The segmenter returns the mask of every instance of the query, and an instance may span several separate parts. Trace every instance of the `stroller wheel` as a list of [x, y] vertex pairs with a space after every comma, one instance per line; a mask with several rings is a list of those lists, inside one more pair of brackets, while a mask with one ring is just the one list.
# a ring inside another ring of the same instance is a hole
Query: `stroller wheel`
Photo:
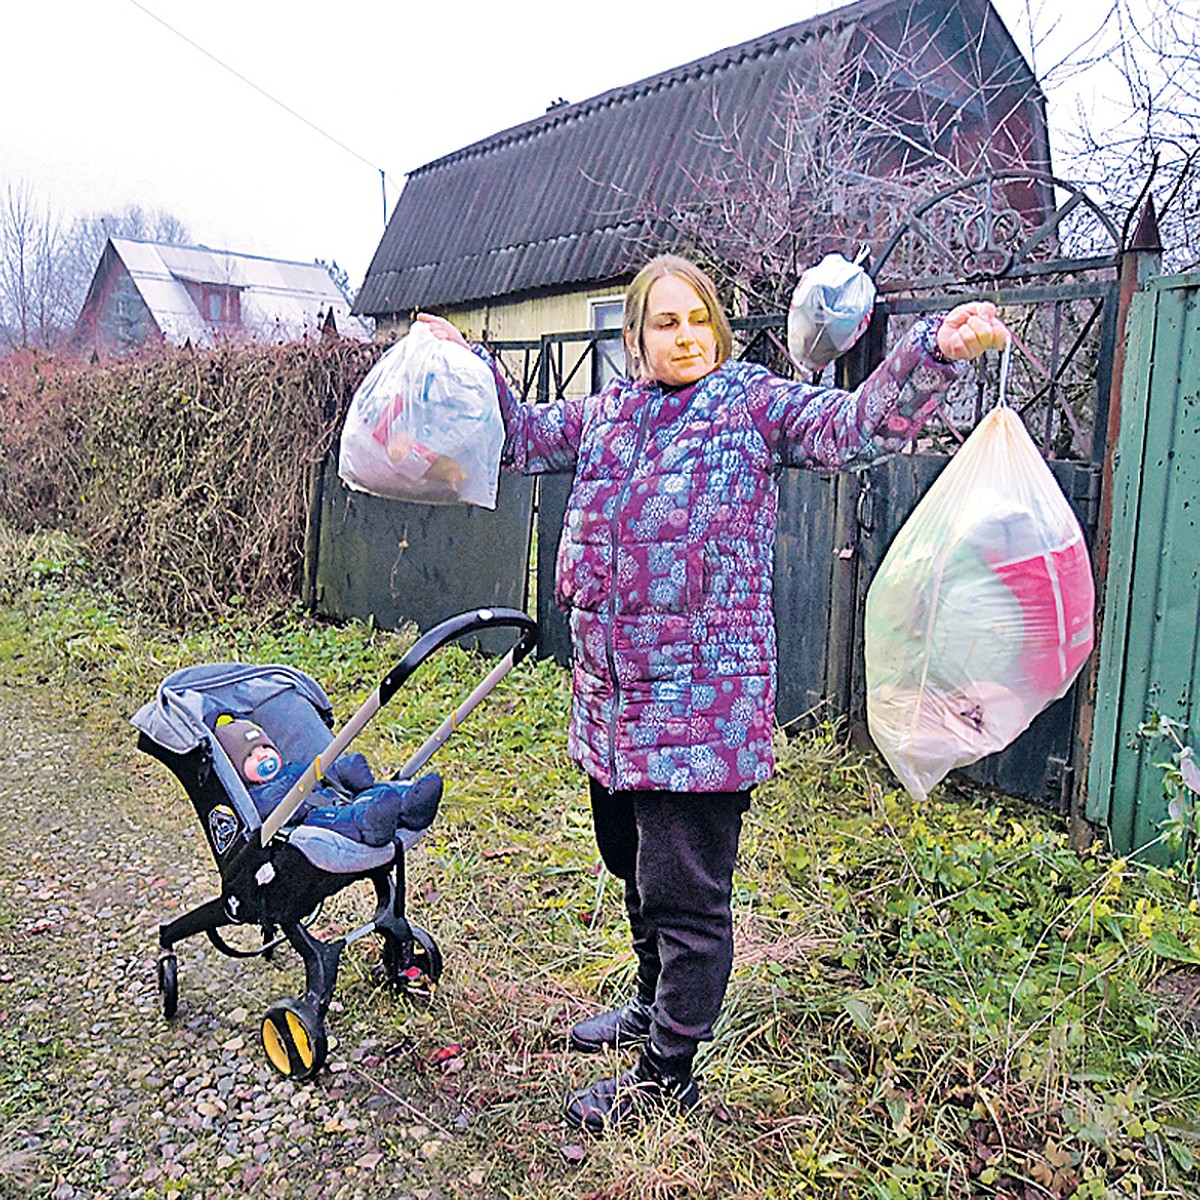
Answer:
[[160, 997], [164, 1018], [170, 1020], [176, 1015], [178, 999], [178, 969], [177, 958], [174, 953], [168, 952], [161, 955], [157, 961], [157, 989]]
[[436, 942], [430, 933], [416, 925], [410, 925], [412, 942], [406, 945], [393, 938], [384, 938], [383, 961], [388, 983], [412, 998], [425, 999], [430, 997], [442, 974], [443, 959]]
[[272, 1066], [282, 1075], [298, 1079], [307, 1079], [314, 1075], [324, 1063], [327, 1055], [327, 1038], [323, 1023], [312, 1006], [302, 1001], [286, 999], [273, 1004], [264, 1015], [261, 1031], [263, 1047]]

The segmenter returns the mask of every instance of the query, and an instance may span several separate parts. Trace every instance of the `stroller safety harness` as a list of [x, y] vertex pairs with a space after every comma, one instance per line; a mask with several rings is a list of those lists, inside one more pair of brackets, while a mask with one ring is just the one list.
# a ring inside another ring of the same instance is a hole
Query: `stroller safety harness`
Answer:
[[[516, 642], [393, 777], [398, 781], [413, 780], [439, 747], [536, 642], [537, 624], [525, 614], [508, 608], [483, 608], [448, 618], [420, 637], [335, 737], [331, 704], [319, 684], [299, 670], [285, 665], [205, 664], [176, 671], [160, 684], [155, 699], [133, 715], [139, 748], [165, 764], [184, 786], [205, 832], [220, 875], [221, 895], [160, 926], [157, 981], [164, 1017], [173, 1019], [178, 1006], [178, 965], [175, 944], [202, 932], [222, 954], [235, 958], [266, 957], [285, 940], [298, 952], [305, 968], [304, 996], [279, 1000], [265, 1012], [261, 1029], [262, 1044], [272, 1065], [283, 1075], [307, 1079], [322, 1067], [328, 1051], [324, 1021], [334, 992], [341, 951], [369, 933], [381, 934], [383, 974], [390, 985], [413, 996], [427, 996], [442, 974], [442, 956], [433, 935], [408, 921], [405, 910], [405, 854], [429, 829], [398, 828], [391, 843], [378, 847], [353, 840], [332, 828], [288, 822], [365, 725], [431, 655], [452, 641], [497, 627], [514, 629]], [[232, 713], [261, 727], [287, 761], [309, 765], [267, 816], [261, 816], [247, 787], [212, 731], [216, 714]], [[322, 941], [309, 928], [324, 901], [359, 879], [373, 884], [378, 907], [368, 923], [332, 941]], [[254, 927], [261, 943], [248, 950], [230, 944], [220, 932], [232, 926]]]

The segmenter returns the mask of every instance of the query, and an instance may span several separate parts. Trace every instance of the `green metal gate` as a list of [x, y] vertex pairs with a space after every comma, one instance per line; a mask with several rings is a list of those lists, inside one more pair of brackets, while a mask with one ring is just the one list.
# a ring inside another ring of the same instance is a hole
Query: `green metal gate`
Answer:
[[1089, 820], [1110, 828], [1114, 851], [1124, 854], [1138, 852], [1160, 862], [1169, 856], [1157, 836], [1167, 813], [1158, 764], [1168, 750], [1138, 741], [1137, 728], [1155, 712], [1188, 723], [1191, 742], [1196, 746], [1200, 711], [1196, 704], [1200, 671], [1200, 463], [1195, 449], [1200, 442], [1200, 272], [1154, 279], [1132, 299], [1112, 489], [1112, 530], [1101, 635], [1086, 809]]

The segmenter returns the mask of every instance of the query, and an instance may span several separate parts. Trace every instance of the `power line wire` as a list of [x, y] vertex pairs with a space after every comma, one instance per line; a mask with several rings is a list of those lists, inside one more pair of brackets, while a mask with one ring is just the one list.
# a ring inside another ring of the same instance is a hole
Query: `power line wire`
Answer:
[[386, 224], [386, 183], [390, 178], [386, 171], [273, 95], [175, 27], [137, 0], [128, 0], [133, 6], [252, 89], [351, 156], [379, 173], [384, 189], [384, 219]]

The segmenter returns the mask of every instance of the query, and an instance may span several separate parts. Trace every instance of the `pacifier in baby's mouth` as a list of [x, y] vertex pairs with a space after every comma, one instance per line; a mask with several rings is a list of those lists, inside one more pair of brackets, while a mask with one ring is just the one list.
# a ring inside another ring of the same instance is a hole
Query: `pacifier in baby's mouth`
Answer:
[[278, 755], [274, 748], [269, 746], [260, 746], [253, 749], [243, 762], [243, 773], [248, 781], [252, 783], [266, 783], [280, 771], [282, 765]]

